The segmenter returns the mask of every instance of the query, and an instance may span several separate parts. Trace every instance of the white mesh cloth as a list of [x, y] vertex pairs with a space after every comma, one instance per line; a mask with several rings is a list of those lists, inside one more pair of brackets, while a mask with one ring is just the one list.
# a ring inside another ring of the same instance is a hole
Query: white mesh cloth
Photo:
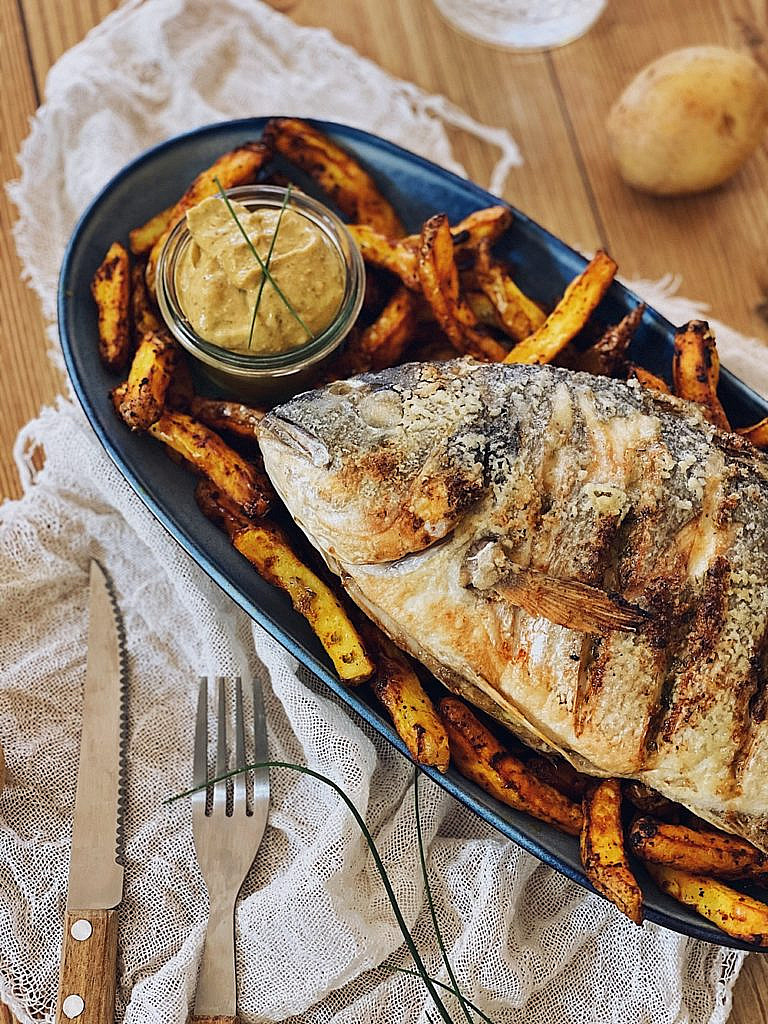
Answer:
[[[257, 675], [265, 689], [272, 757], [310, 765], [338, 780], [366, 817], [391, 874], [399, 901], [434, 974], [444, 980], [418, 880], [411, 769], [312, 680], [298, 677], [295, 663], [210, 582], [152, 519], [102, 452], [79, 409], [63, 399], [23, 431], [16, 449], [26, 488], [24, 498], [0, 507], [0, 731], [8, 757], [8, 787], [0, 803], [0, 995], [23, 1021], [52, 1019], [75, 782], [85, 657], [87, 574], [90, 556], [100, 558], [116, 581], [129, 644], [131, 716], [125, 896], [120, 913], [118, 1015], [131, 1022], [183, 1022], [192, 999], [206, 918], [206, 894], [194, 857], [188, 804], [162, 802], [189, 784], [196, 679], [199, 673]], [[197, 124], [229, 117], [280, 112], [324, 116], [370, 128], [455, 168], [442, 122], [466, 128], [502, 147], [494, 187], [519, 158], [507, 133], [477, 125], [443, 100], [393, 79], [321, 30], [303, 29], [254, 0], [149, 0], [122, 8], [61, 59], [49, 76], [45, 100], [21, 154], [22, 178], [12, 192], [20, 210], [17, 238], [26, 273], [51, 319], [60, 255], [78, 212], [112, 174], [147, 145]], [[741, 956], [649, 925], [637, 929], [599, 898], [588, 895], [499, 836], [428, 782], [423, 787], [424, 824], [434, 888], [459, 981], [468, 995], [500, 1024], [725, 1022]], [[245, 1020], [346, 1024], [366, 1022], [426, 1024], [428, 1005], [420, 982], [393, 973], [386, 965], [406, 963], [396, 926], [366, 847], [345, 807], [330, 791], [307, 779], [273, 772], [271, 821], [237, 911], [239, 1002]], [[24, 455], [37, 442], [46, 448], [46, 468], [35, 477]]]

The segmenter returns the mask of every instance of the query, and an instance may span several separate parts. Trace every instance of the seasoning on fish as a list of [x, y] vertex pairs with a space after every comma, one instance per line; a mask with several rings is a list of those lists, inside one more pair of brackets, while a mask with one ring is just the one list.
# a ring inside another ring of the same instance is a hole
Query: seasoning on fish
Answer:
[[[745, 441], [714, 429], [695, 406], [639, 385], [543, 366], [488, 364], [462, 359], [440, 364], [410, 364], [340, 382], [293, 399], [264, 417], [258, 432], [267, 472], [293, 516], [363, 610], [398, 644], [420, 660], [451, 689], [503, 722], [530, 745], [564, 757], [581, 772], [637, 779], [709, 821], [768, 849], [768, 460]], [[483, 550], [505, 558], [485, 588], [477, 556]], [[549, 599], [531, 600], [532, 580]], [[504, 582], [515, 575], [529, 586], [510, 588]]]

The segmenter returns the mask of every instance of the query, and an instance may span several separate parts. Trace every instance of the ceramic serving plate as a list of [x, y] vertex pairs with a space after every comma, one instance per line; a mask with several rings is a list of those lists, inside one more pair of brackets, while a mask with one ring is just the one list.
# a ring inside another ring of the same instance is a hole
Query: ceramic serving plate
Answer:
[[[177, 199], [193, 177], [225, 151], [260, 135], [266, 118], [221, 122], [170, 140], [146, 152], [120, 172], [97, 197], [78, 222], [65, 254], [60, 277], [58, 307], [61, 344], [74, 389], [103, 446], [148, 508], [199, 565], [256, 621], [317, 675], [360, 717], [408, 757], [406, 749], [365, 688], [344, 689], [305, 620], [293, 611], [287, 596], [266, 584], [216, 527], [201, 515], [192, 496], [196, 478], [167, 458], [161, 446], [145, 436], [131, 434], [115, 415], [107, 393], [119, 381], [103, 368], [97, 356], [96, 312], [89, 291], [90, 280], [112, 240], [127, 242], [128, 231]], [[317, 126], [354, 154], [369, 170], [410, 231], [417, 231], [428, 216], [443, 210], [454, 223], [474, 210], [500, 201], [484, 190], [389, 142], [344, 125], [317, 122]], [[513, 224], [498, 247], [499, 254], [512, 262], [521, 288], [549, 308], [586, 263], [581, 256], [519, 212], [514, 211]], [[580, 865], [577, 841], [506, 807], [451, 770], [445, 777], [428, 770], [431, 777], [500, 832], [581, 885], [589, 887]], [[638, 875], [645, 892], [647, 918], [684, 934], [735, 947], [751, 948], [732, 940], [697, 915], [660, 892], [640, 868]], [[631, 358], [668, 379], [674, 328], [658, 314], [648, 309], [632, 346]], [[768, 405], [725, 370], [721, 377], [721, 397], [735, 426], [755, 421], [768, 414]], [[638, 303], [637, 296], [615, 283], [596, 314], [606, 322], [615, 322]], [[310, 182], [291, 169], [291, 176], [309, 192], [322, 198]]]

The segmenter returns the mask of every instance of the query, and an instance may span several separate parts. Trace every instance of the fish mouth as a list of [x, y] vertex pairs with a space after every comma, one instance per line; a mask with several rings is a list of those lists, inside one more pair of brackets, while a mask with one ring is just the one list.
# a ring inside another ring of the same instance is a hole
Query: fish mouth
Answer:
[[315, 435], [294, 423], [274, 413], [269, 413], [260, 423], [258, 429], [259, 442], [266, 439], [275, 441], [291, 450], [295, 454], [307, 460], [314, 466], [321, 469], [329, 467], [331, 460], [331, 454], [325, 444]]
[[369, 576], [382, 576], [405, 575], [418, 570], [430, 559], [455, 541], [455, 531], [451, 530], [446, 536], [437, 539], [423, 548], [413, 552], [409, 552], [395, 559], [379, 562], [348, 562], [349, 567], [354, 565], [355, 570]]

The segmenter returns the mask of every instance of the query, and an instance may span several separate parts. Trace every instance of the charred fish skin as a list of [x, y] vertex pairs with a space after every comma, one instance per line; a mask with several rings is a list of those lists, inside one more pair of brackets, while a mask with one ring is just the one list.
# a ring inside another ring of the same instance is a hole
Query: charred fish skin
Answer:
[[768, 460], [739, 437], [717, 431], [688, 403], [628, 383], [547, 367], [455, 362], [407, 364], [298, 396], [263, 419], [260, 438], [267, 471], [291, 513], [367, 613], [447, 684], [544, 749], [557, 750], [586, 772], [640, 779], [704, 817], [768, 848]]

